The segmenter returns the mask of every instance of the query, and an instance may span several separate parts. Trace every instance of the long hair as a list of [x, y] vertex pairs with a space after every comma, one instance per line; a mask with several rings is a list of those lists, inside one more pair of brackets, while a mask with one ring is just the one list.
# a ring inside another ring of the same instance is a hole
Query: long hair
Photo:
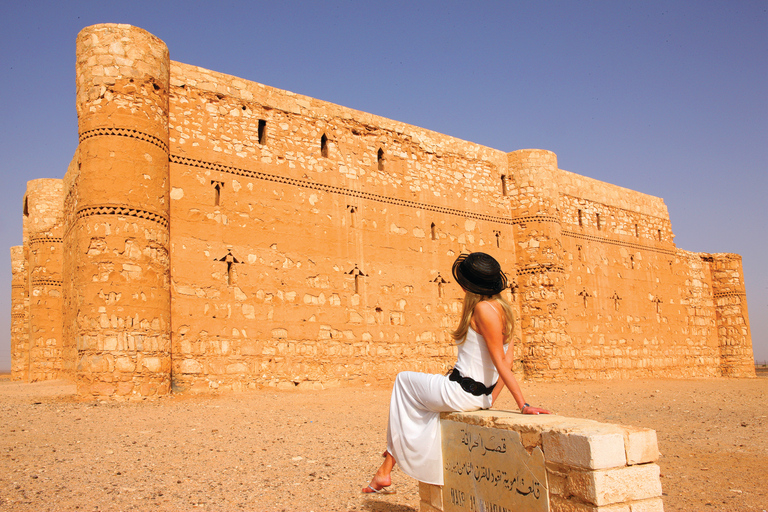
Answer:
[[512, 307], [500, 293], [492, 296], [485, 296], [466, 291], [463, 303], [463, 307], [459, 324], [457, 328], [451, 334], [457, 344], [463, 343], [466, 337], [470, 325], [473, 312], [476, 305], [483, 300], [495, 300], [502, 307], [504, 324], [503, 333], [504, 344], [508, 344], [513, 339], [514, 317]]

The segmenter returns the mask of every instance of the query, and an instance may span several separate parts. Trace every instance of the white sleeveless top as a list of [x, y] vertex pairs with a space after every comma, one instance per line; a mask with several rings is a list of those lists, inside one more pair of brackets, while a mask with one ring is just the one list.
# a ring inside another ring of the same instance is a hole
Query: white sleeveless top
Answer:
[[[470, 326], [464, 342], [458, 345], [458, 356], [455, 367], [463, 376], [471, 378], [488, 386], [493, 385], [499, 377], [496, 369], [493, 363], [484, 338]], [[506, 352], [509, 345], [504, 345], [504, 351]]]

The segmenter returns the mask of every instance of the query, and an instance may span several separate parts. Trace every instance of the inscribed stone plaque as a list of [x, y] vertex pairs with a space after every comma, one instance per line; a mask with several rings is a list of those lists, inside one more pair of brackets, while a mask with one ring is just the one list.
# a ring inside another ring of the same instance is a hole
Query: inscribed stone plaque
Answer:
[[538, 446], [530, 456], [522, 445], [519, 434], [514, 431], [483, 427], [447, 420], [442, 420], [442, 445], [444, 478], [443, 495], [444, 512], [547, 512], [549, 508], [547, 477], [544, 456]]

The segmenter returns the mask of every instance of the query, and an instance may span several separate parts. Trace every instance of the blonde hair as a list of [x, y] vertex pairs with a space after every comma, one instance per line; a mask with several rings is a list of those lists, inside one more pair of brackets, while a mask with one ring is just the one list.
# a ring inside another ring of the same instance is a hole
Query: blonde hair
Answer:
[[451, 334], [457, 344], [463, 343], [466, 337], [471, 321], [474, 309], [479, 302], [496, 300], [495, 301], [502, 306], [504, 327], [502, 332], [504, 340], [503, 344], [508, 344], [513, 339], [514, 317], [512, 307], [503, 297], [500, 293], [492, 296], [485, 296], [466, 291], [464, 299], [460, 322], [457, 328]]

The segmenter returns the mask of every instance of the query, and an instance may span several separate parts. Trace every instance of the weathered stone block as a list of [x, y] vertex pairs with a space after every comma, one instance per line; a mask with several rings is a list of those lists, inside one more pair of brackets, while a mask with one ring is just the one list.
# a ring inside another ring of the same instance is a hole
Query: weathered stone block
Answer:
[[662, 498], [652, 498], [654, 499], [643, 500], [630, 503], [630, 512], [663, 512], [664, 508]]
[[654, 462], [658, 459], [659, 455], [657, 436], [655, 430], [625, 426], [625, 442], [627, 465], [633, 465]]
[[189, 374], [194, 374], [201, 373], [203, 368], [201, 364], [197, 361], [193, 359], [184, 359], [181, 363], [180, 368], [182, 373]]
[[565, 433], [554, 431], [550, 431], [542, 433], [542, 446], [547, 461], [585, 469], [601, 469], [625, 466], [626, 462], [625, 444], [623, 435], [618, 432], [597, 433], [591, 432], [582, 433], [578, 432]]
[[623, 504], [611, 505], [600, 507], [594, 505], [581, 502], [574, 500], [570, 500], [556, 496], [552, 498], [550, 505], [550, 512], [631, 512], [630, 504]]
[[652, 464], [646, 464], [614, 469], [594, 471], [574, 471], [568, 475], [567, 492], [586, 502], [599, 506], [660, 497], [662, 491], [659, 475], [660, 471], [659, 466]]

